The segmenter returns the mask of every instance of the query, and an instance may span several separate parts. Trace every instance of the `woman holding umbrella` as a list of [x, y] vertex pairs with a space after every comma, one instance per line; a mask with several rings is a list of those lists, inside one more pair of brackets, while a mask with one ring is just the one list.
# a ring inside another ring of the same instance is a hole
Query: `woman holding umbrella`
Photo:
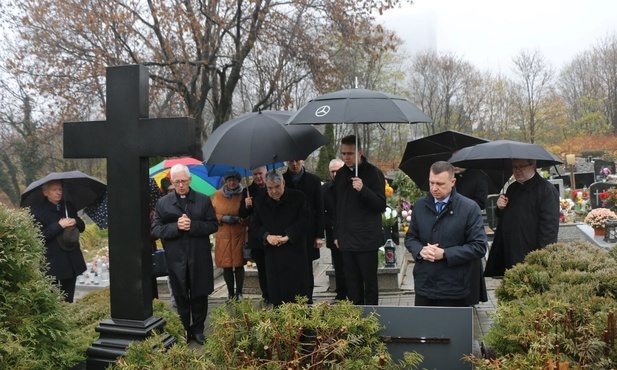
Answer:
[[243, 186], [240, 184], [241, 176], [236, 170], [229, 170], [224, 175], [224, 185], [212, 197], [212, 203], [219, 223], [219, 227], [215, 237], [215, 262], [217, 266], [223, 268], [223, 275], [228, 291], [228, 300], [234, 299], [241, 300], [245, 272], [243, 267], [244, 263], [242, 252], [242, 246], [244, 242], [244, 219], [239, 217], [240, 204], [243, 198], [242, 196]]
[[[49, 266], [47, 274], [53, 277], [65, 296], [65, 301], [72, 304], [74, 297], [76, 278], [86, 270], [86, 266], [83, 255], [79, 247], [79, 234], [85, 230], [85, 224], [77, 215], [76, 209], [71, 202], [63, 201], [63, 186], [61, 180], [52, 180], [42, 185], [41, 190], [45, 198], [43, 202], [31, 208], [31, 213], [34, 217], [35, 221], [41, 225], [41, 231], [45, 240], [45, 256]], [[72, 240], [67, 240], [65, 233], [73, 233]]]

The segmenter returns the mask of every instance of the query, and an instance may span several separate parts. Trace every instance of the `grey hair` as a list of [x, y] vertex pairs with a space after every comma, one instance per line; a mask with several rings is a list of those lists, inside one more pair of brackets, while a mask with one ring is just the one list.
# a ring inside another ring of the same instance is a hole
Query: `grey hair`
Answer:
[[267, 173], [265, 177], [265, 181], [271, 182], [275, 182], [284, 181], [283, 175], [279, 173], [275, 170], [272, 170]]
[[345, 164], [344, 163], [341, 159], [335, 158], [336, 159], [332, 159], [329, 163], [329, 166], [331, 166], [334, 164], [340, 165], [338, 166], [341, 167]]
[[53, 183], [60, 183], [58, 184], [62, 185], [62, 181], [60, 180], [51, 180], [45, 183], [41, 186], [42, 191], [44, 191], [48, 190], [49, 186]]
[[170, 176], [173, 180], [175, 174], [176, 175], [180, 173], [185, 173], [187, 177], [191, 178], [190, 172], [187, 166], [183, 164], [176, 164], [171, 167], [170, 172]]

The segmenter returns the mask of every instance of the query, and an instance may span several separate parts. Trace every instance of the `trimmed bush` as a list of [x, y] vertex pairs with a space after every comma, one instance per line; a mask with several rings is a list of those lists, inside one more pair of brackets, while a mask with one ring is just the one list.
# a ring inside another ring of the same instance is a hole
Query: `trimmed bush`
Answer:
[[499, 358], [491, 361], [471, 357], [477, 369], [551, 369], [558, 363], [568, 363], [569, 369], [614, 369], [617, 364], [617, 355], [614, 311], [617, 307], [617, 277], [615, 251], [608, 252], [586, 242], [574, 242], [569, 244], [557, 243], [529, 254], [523, 264], [518, 264], [506, 272], [502, 284], [496, 291], [498, 306], [491, 329], [483, 339]]

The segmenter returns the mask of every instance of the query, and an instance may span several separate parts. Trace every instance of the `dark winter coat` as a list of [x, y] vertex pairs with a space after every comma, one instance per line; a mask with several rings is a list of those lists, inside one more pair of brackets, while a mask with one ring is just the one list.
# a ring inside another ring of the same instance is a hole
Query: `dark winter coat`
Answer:
[[324, 224], [326, 240], [326, 246], [329, 248], [335, 248], [333, 237], [334, 230], [334, 226], [336, 223], [336, 208], [334, 182], [335, 181], [331, 180], [322, 185], [322, 192], [324, 203]]
[[[471, 200], [458, 194], [454, 188], [449, 200], [442, 212], [437, 214], [434, 197], [430, 194], [418, 200], [414, 205], [411, 224], [405, 238], [405, 245], [415, 259], [414, 274], [414, 285], [416, 293], [431, 299], [457, 300], [467, 297], [470, 292], [471, 262], [483, 257], [486, 252], [486, 237], [481, 212], [477, 204]], [[444, 259], [433, 262], [424, 261], [420, 256], [420, 250], [429, 243], [433, 244], [438, 243], [440, 248], [445, 249]]]
[[[251, 217], [250, 229], [260, 241], [264, 248], [269, 295], [270, 302], [275, 306], [285, 302], [292, 302], [297, 295], [307, 296], [310, 288], [307, 251], [305, 246], [306, 238], [306, 232], [309, 216], [304, 194], [300, 190], [286, 189], [280, 200], [276, 201], [266, 194], [261, 195], [254, 201], [254, 211]], [[280, 246], [273, 246], [267, 243], [266, 238], [269, 234], [288, 236], [290, 241]]]
[[477, 203], [481, 210], [485, 208], [488, 196], [488, 177], [481, 170], [473, 169], [467, 169], [463, 172], [456, 175], [456, 181], [455, 186], [458, 193], [471, 199]]
[[300, 190], [305, 194], [307, 204], [309, 211], [309, 221], [306, 234], [306, 244], [308, 256], [312, 261], [320, 258], [320, 253], [319, 249], [314, 247], [315, 238], [324, 238], [324, 204], [321, 186], [321, 180], [317, 175], [304, 171], [297, 185], [292, 181], [292, 175], [288, 169], [283, 175], [286, 188]]
[[529, 252], [543, 248], [549, 244], [557, 242], [558, 238], [560, 210], [559, 195], [554, 185], [549, 182], [536, 173], [531, 179], [522, 184], [515, 182], [509, 185], [505, 194], [509, 199], [506, 207], [501, 210], [497, 209], [498, 223], [485, 270], [485, 276], [503, 276], [506, 270], [518, 263], [522, 262]]
[[338, 240], [338, 244], [341, 252], [368, 251], [379, 249], [383, 244], [382, 221], [382, 214], [386, 209], [385, 178], [382, 172], [376, 167], [368, 162], [366, 158], [362, 155], [362, 161], [358, 166], [358, 176], [363, 182], [363, 189], [359, 192], [352, 188], [352, 178], [356, 175], [348, 166], [342, 166], [337, 172], [334, 183], [336, 202], [336, 212], [337, 222], [335, 228], [335, 236]]
[[[163, 241], [168, 267], [170, 283], [175, 296], [187, 295], [187, 275], [190, 283], [192, 298], [206, 296], [214, 291], [213, 264], [209, 236], [217, 231], [218, 227], [215, 213], [209, 197], [201, 193], [192, 190], [186, 196], [187, 204], [185, 210], [181, 207], [178, 197], [175, 192], [166, 195], [159, 200], [156, 205], [154, 222], [152, 234]], [[182, 231], [178, 229], [177, 224], [178, 218], [185, 213], [191, 220], [191, 227], [189, 231]]]
[[56, 205], [45, 199], [42, 204], [32, 207], [30, 212], [34, 217], [35, 221], [41, 225], [41, 231], [45, 240], [45, 255], [46, 259], [49, 264], [47, 275], [53, 276], [59, 280], [75, 278], [86, 270], [86, 266], [81, 249], [77, 248], [71, 251], [66, 251], [61, 248], [57, 242], [57, 238], [64, 230], [58, 222], [61, 218], [66, 218], [65, 207], [68, 212], [68, 217], [76, 219], [76, 226], [80, 233], [85, 230], [85, 224], [77, 215], [76, 211], [71, 203], [62, 201], [59, 204], [61, 210], [57, 210]]
[[251, 233], [250, 218], [254, 210], [254, 206], [250, 208], [246, 207], [245, 200], [249, 194], [253, 200], [253, 206], [256, 199], [263, 194], [267, 193], [266, 186], [260, 187], [253, 182], [253, 183], [243, 190], [242, 199], [240, 203], [239, 216], [242, 218], [248, 218], [246, 222], [249, 226], [248, 243], [250, 249], [263, 249], [263, 245], [259, 240], [254, 237], [255, 233]]

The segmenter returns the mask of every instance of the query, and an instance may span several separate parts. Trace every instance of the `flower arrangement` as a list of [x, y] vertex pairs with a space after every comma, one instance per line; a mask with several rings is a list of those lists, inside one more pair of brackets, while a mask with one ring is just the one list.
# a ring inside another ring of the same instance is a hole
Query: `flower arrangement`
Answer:
[[597, 208], [591, 210], [587, 215], [584, 220], [585, 223], [595, 229], [605, 229], [605, 221], [612, 219], [617, 219], [617, 214], [614, 212], [606, 208]]
[[613, 187], [612, 187], [599, 194], [599, 196], [602, 201], [602, 207], [605, 208], [611, 208], [617, 206], [617, 188]]
[[607, 176], [611, 174], [612, 173], [610, 169], [607, 167], [605, 167], [599, 171], [599, 174], [602, 175]]
[[391, 227], [395, 225], [398, 220], [397, 218], [398, 214], [397, 211], [389, 206], [387, 206], [385, 211], [382, 215], [382, 226], [387, 227]]
[[406, 232], [408, 231], [409, 225], [411, 221], [412, 209], [411, 203], [407, 201], [403, 200], [403, 201], [400, 205], [401, 211], [403, 231]]

